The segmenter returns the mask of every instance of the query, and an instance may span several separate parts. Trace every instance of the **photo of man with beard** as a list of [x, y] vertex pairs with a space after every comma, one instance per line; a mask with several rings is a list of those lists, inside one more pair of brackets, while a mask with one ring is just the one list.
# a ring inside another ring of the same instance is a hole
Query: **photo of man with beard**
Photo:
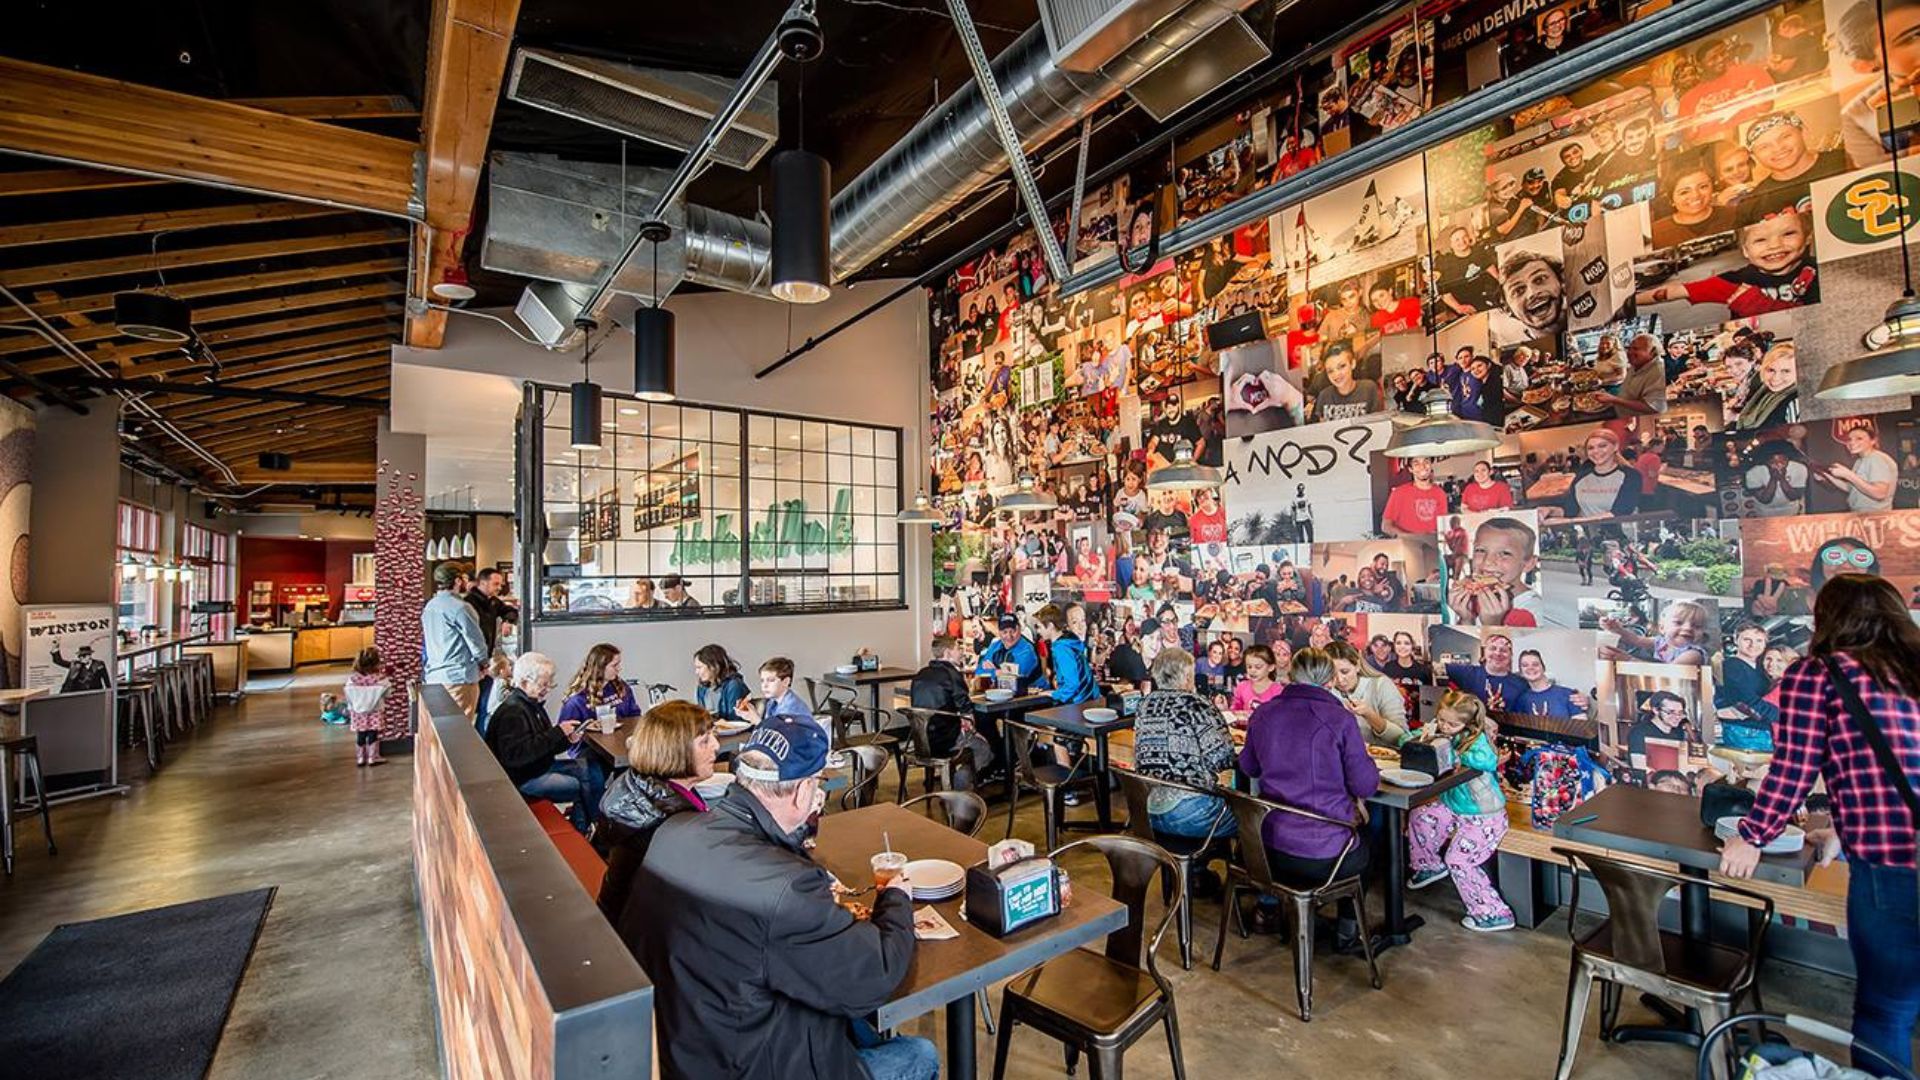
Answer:
[[1489, 330], [1494, 347], [1505, 347], [1559, 334], [1565, 329], [1566, 311], [1561, 259], [1553, 255], [1524, 250], [1510, 253], [1502, 262], [1500, 274], [1503, 307], [1490, 316]]

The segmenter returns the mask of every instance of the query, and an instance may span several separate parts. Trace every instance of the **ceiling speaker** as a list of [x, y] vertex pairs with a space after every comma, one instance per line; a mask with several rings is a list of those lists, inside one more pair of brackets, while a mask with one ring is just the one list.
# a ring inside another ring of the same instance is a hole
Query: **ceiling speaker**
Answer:
[[284, 452], [263, 452], [258, 457], [258, 467], [263, 470], [274, 471], [289, 471], [292, 466], [292, 457]]
[[191, 307], [185, 301], [158, 293], [134, 291], [117, 293], [114, 297], [114, 322], [119, 332], [137, 339], [166, 343], [184, 343], [192, 338]]

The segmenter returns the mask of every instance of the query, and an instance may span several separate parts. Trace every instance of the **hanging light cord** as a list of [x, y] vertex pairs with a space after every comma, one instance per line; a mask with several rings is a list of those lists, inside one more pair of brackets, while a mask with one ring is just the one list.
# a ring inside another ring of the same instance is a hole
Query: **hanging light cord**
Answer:
[[1897, 137], [1894, 124], [1894, 110], [1890, 66], [1890, 55], [1884, 11], [1884, 0], [1876, 0], [1876, 11], [1886, 108], [1888, 121], [1885, 139], [1893, 172], [1897, 213], [1899, 220], [1898, 234], [1903, 274], [1903, 297], [1910, 299], [1915, 296], [1912, 278], [1907, 236], [1908, 215], [1898, 158]]

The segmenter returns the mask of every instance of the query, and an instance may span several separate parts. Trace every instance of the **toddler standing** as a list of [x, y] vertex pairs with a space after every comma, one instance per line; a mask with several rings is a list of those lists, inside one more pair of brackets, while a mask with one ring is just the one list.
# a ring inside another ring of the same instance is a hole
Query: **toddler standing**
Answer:
[[1417, 890], [1451, 875], [1468, 912], [1461, 923], [1471, 931], [1490, 932], [1512, 929], [1515, 923], [1512, 911], [1499, 894], [1482, 865], [1494, 855], [1509, 826], [1504, 797], [1495, 779], [1499, 759], [1490, 737], [1490, 721], [1484, 704], [1475, 696], [1456, 690], [1447, 692], [1436, 709], [1433, 724], [1402, 742], [1418, 739], [1449, 739], [1460, 764], [1479, 771], [1472, 781], [1443, 793], [1440, 800], [1415, 808], [1409, 818], [1410, 861], [1414, 871], [1408, 887]]
[[355, 734], [357, 766], [366, 766], [385, 764], [379, 745], [381, 726], [380, 713], [384, 699], [392, 686], [384, 676], [380, 655], [376, 648], [368, 647], [358, 653], [345, 687], [350, 728]]

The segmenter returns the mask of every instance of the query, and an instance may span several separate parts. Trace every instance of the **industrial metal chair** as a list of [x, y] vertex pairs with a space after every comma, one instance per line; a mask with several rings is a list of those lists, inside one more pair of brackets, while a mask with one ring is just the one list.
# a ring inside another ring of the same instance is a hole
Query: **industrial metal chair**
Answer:
[[850, 785], [840, 796], [840, 806], [842, 810], [857, 809], [871, 804], [892, 756], [891, 748], [880, 744], [864, 744], [844, 748], [851, 758], [854, 773]]
[[[1237, 899], [1242, 888], [1291, 902], [1295, 917], [1294, 953], [1298, 1010], [1303, 1023], [1312, 1020], [1312, 966], [1316, 909], [1328, 903], [1346, 901], [1354, 906], [1360, 941], [1375, 990], [1382, 988], [1365, 907], [1363, 875], [1357, 871], [1341, 876], [1345, 858], [1363, 842], [1358, 823], [1333, 819], [1316, 813], [1232, 791], [1221, 790], [1236, 820], [1241, 858], [1228, 866], [1220, 924], [1212, 966], [1216, 972], [1220, 969], [1230, 914], [1242, 939], [1249, 935]], [[1265, 820], [1274, 813], [1283, 813], [1345, 829], [1349, 835], [1326, 880], [1303, 888], [1275, 879], [1263, 839]]]
[[902, 803], [902, 808], [911, 808], [925, 804], [938, 805], [947, 827], [971, 837], [976, 836], [984, 824], [988, 811], [987, 803], [982, 797], [970, 790], [942, 790], [928, 793]]
[[972, 774], [976, 768], [971, 750], [958, 741], [954, 749], [945, 755], [934, 753], [929, 726], [936, 716], [952, 717], [957, 724], [960, 718], [955, 714], [911, 707], [900, 707], [897, 711], [908, 722], [907, 739], [900, 752], [900, 779], [898, 801], [905, 802], [907, 773], [914, 769], [922, 769], [926, 791], [972, 788]]
[[1064, 794], [1068, 789], [1084, 785], [1089, 787], [1099, 780], [1090, 755], [1083, 755], [1070, 766], [1063, 766], [1052, 760], [1040, 765], [1032, 764], [1032, 750], [1039, 745], [1052, 746], [1056, 737], [1052, 731], [1016, 721], [1002, 720], [1002, 728], [1012, 748], [1012, 760], [1008, 764], [1012, 787], [1008, 810], [1007, 836], [1012, 836], [1020, 791], [1025, 790], [1039, 792], [1043, 798], [1043, 817], [1048, 850], [1058, 846], [1059, 824], [1065, 813]]
[[1151, 825], [1148, 807], [1152, 789], [1156, 787], [1177, 791], [1182, 794], [1218, 798], [1220, 792], [1196, 787], [1171, 780], [1143, 775], [1132, 769], [1116, 769], [1129, 812], [1127, 831], [1132, 835], [1158, 844], [1175, 859], [1179, 867], [1178, 881], [1170, 879], [1163, 885], [1163, 900], [1169, 900], [1171, 892], [1176, 887], [1184, 898], [1177, 928], [1177, 936], [1183, 970], [1190, 970], [1192, 961], [1192, 868], [1216, 860], [1231, 863], [1234, 828], [1219, 829], [1220, 822], [1232, 823], [1230, 813], [1223, 804], [1213, 831], [1221, 833], [1211, 839], [1198, 839], [1157, 833]]
[[[1766, 932], [1775, 912], [1774, 900], [1759, 893], [1717, 881], [1704, 883], [1714, 897], [1741, 897], [1760, 912], [1750, 920], [1747, 948], [1688, 939], [1659, 927], [1658, 914], [1662, 899], [1677, 886], [1701, 886], [1701, 880], [1596, 854], [1555, 847], [1552, 852], [1565, 858], [1573, 882], [1568, 925], [1572, 951], [1563, 1040], [1556, 1076], [1560, 1080], [1570, 1076], [1594, 980], [1602, 981], [1601, 1037], [1613, 1039], [1623, 990], [1633, 989], [1699, 1012], [1702, 1030], [1711, 1030], [1732, 1015], [1749, 992], [1761, 1010], [1756, 974]], [[1607, 918], [1583, 935], [1576, 928], [1583, 868], [1599, 884], [1607, 906]], [[1715, 1077], [1728, 1076], [1728, 1061], [1720, 1054], [1712, 1066]]]
[[14, 784], [7, 778], [11, 768], [0, 768], [0, 854], [3, 858], [6, 876], [12, 876], [14, 864], [14, 825], [16, 812], [38, 812], [45, 835], [49, 854], [58, 854], [51, 830], [48, 796], [37, 753], [37, 737], [29, 735], [0, 739], [0, 763], [10, 767], [17, 759], [23, 763], [34, 790], [34, 802], [16, 805], [14, 798]]
[[1087, 1054], [1094, 1078], [1120, 1078], [1125, 1051], [1156, 1026], [1164, 1025], [1175, 1080], [1185, 1077], [1172, 985], [1157, 969], [1156, 952], [1182, 901], [1178, 899], [1163, 912], [1150, 936], [1146, 932], [1145, 910], [1147, 893], [1156, 878], [1179, 873], [1177, 861], [1157, 844], [1127, 835], [1103, 835], [1080, 840], [1050, 853], [1055, 860], [1078, 847], [1093, 847], [1106, 857], [1113, 884], [1112, 896], [1128, 908], [1128, 923], [1108, 936], [1104, 953], [1075, 949], [1011, 980], [1003, 992], [993, 1080], [1003, 1080], [1014, 1027], [1023, 1023], [1065, 1043], [1067, 1072], [1072, 1075], [1080, 1054]]

